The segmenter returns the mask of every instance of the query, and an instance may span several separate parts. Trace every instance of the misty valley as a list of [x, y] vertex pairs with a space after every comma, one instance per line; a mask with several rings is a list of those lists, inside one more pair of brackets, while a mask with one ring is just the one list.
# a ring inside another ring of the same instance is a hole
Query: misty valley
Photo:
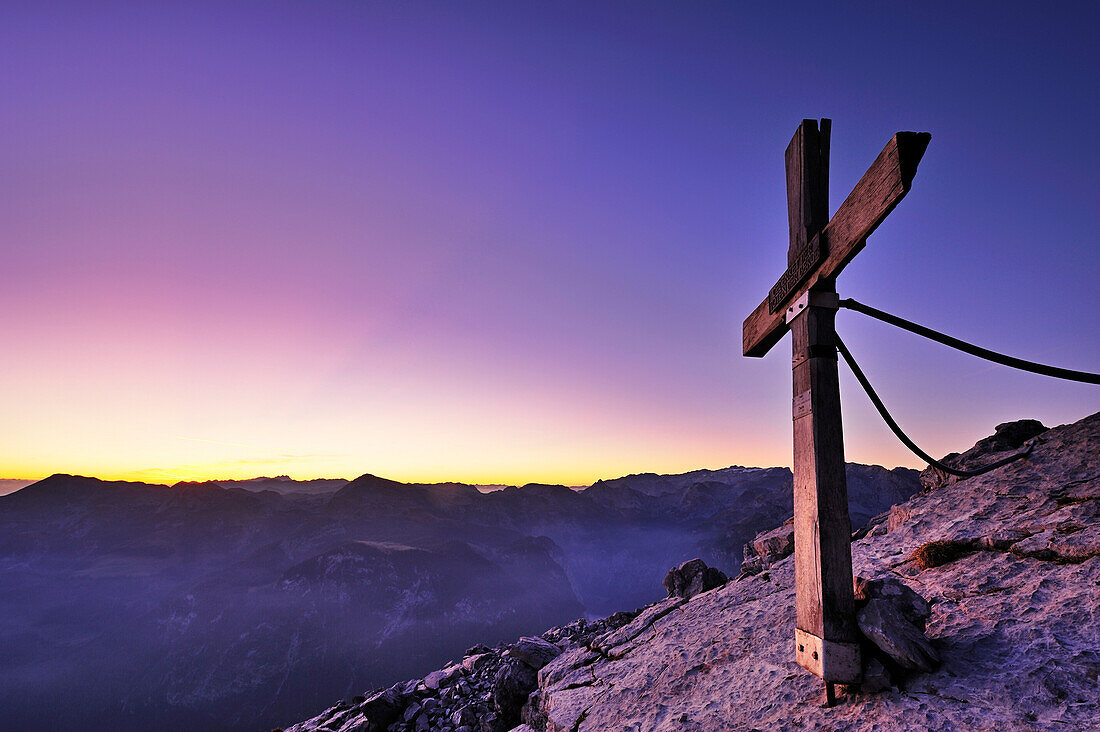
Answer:
[[[661, 580], [668, 568], [694, 557], [734, 575], [746, 541], [792, 516], [790, 470], [733, 467], [674, 475], [645, 474], [598, 482], [582, 490], [538, 483], [488, 492], [463, 484], [408, 485], [367, 474], [354, 480], [295, 481], [283, 478], [157, 485], [55, 475], [0, 498], [0, 703], [6, 728], [55, 728], [263, 730], [295, 720], [332, 702], [435, 669], [476, 643], [494, 644], [582, 617], [601, 617], [663, 598]], [[851, 464], [847, 468], [853, 528], [919, 489], [916, 471]]]

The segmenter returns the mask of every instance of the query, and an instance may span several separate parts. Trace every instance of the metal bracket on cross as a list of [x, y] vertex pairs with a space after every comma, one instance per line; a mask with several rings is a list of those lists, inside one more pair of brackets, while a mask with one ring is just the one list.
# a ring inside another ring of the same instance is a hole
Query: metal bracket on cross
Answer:
[[834, 310], [838, 310], [840, 301], [838, 293], [832, 292], [811, 292], [807, 291], [787, 308], [785, 316], [785, 321], [788, 327], [797, 315], [801, 314], [804, 309], [812, 305], [818, 307], [825, 307]]

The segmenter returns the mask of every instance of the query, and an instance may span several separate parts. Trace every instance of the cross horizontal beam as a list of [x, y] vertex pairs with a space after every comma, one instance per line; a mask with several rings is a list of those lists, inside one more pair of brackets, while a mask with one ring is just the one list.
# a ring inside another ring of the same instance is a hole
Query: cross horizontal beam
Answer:
[[[834, 279], [865, 245], [868, 237], [909, 191], [914, 176], [931, 137], [929, 133], [898, 132], [891, 139], [839, 208], [825, 228], [807, 245], [807, 249], [820, 251], [823, 261], [809, 273], [784, 274], [786, 281], [803, 280], [800, 285], [784, 288], [780, 298], [766, 298], [743, 323], [743, 355], [751, 357], [763, 357], [788, 330], [784, 315], [785, 305], [817, 285]], [[778, 288], [785, 281], [781, 278]]]

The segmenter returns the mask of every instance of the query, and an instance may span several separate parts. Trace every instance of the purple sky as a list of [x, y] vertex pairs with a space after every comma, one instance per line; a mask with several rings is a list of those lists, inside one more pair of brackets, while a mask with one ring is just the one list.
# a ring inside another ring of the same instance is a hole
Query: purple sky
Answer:
[[[841, 9], [782, 3], [96, 3], [33, 2], [0, 9], [0, 273], [0, 327], [7, 355], [0, 364], [0, 477], [37, 477], [58, 471], [164, 479], [287, 473], [293, 476], [379, 474], [409, 480], [587, 482], [624, 473], [791, 462], [789, 346], [785, 340], [764, 360], [740, 358], [740, 325], [785, 267], [787, 240], [783, 150], [802, 117], [832, 117], [831, 205], [834, 210], [895, 130], [929, 130], [933, 137], [911, 192], [838, 281], [841, 294], [1017, 356], [1093, 371], [1100, 367], [1097, 227], [1098, 5], [1088, 4], [853, 3]], [[965, 447], [1003, 421], [1027, 416], [1059, 424], [1100, 409], [1100, 390], [989, 365], [847, 312], [837, 327], [902, 425], [933, 455]], [[842, 366], [848, 459], [918, 466], [885, 428]]]

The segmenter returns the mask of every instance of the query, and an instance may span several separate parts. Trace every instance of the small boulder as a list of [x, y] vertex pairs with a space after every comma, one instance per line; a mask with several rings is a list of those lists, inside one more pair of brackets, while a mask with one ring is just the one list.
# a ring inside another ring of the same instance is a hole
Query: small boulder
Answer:
[[465, 669], [469, 671], [474, 671], [479, 668], [491, 659], [491, 654], [487, 653], [480, 653], [474, 655], [468, 656], [463, 659], [462, 664]]
[[[942, 458], [941, 462], [958, 469], [974, 469], [992, 460], [992, 456], [1023, 448], [1025, 442], [1050, 429], [1037, 420], [1026, 419], [996, 425], [994, 434], [980, 440], [971, 448], [962, 454], [952, 453]], [[919, 478], [923, 488], [927, 491], [936, 489], [961, 479], [932, 466], [921, 472]]]
[[752, 542], [752, 546], [756, 554], [765, 559], [766, 563], [773, 563], [792, 554], [794, 550], [794, 529], [793, 520], [781, 526], [757, 535]]
[[441, 684], [446, 685], [454, 681], [466, 672], [466, 670], [460, 661], [459, 663], [453, 663], [442, 669], [444, 676]]
[[447, 676], [445, 672], [441, 670], [437, 670], [430, 673], [423, 678], [422, 683], [429, 689], [439, 689], [442, 682]]
[[740, 568], [738, 579], [759, 574], [768, 569], [774, 563], [794, 553], [794, 538], [793, 517], [782, 525], [774, 529], [759, 533], [751, 542], [744, 545], [743, 550], [743, 561]]
[[405, 698], [401, 693], [399, 684], [371, 696], [359, 706], [359, 712], [363, 714], [366, 719], [366, 726], [363, 732], [379, 732], [401, 718], [405, 705]]
[[723, 585], [728, 582], [728, 577], [718, 569], [709, 567], [700, 559], [696, 558], [688, 561], [675, 568], [670, 569], [665, 578], [663, 583], [669, 597], [679, 597], [688, 599], [700, 593]]
[[931, 672], [940, 665], [940, 657], [928, 639], [918, 627], [908, 620], [893, 603], [884, 599], [876, 598], [868, 601], [857, 613], [857, 621], [861, 633], [890, 659], [904, 669]]
[[931, 613], [931, 606], [925, 598], [898, 579], [891, 576], [886, 576], [876, 579], [867, 579], [860, 577], [854, 578], [854, 594], [857, 606], [861, 606], [873, 599], [881, 599], [889, 602], [895, 606], [907, 620], [923, 630]]
[[518, 642], [508, 648], [506, 655], [522, 662], [537, 671], [563, 652], [561, 648], [541, 638], [535, 637], [521, 637]]
[[981, 449], [991, 453], [1021, 448], [1026, 441], [1048, 430], [1040, 421], [1032, 419], [1025, 419], [996, 425], [994, 434], [976, 443], [975, 448]]

